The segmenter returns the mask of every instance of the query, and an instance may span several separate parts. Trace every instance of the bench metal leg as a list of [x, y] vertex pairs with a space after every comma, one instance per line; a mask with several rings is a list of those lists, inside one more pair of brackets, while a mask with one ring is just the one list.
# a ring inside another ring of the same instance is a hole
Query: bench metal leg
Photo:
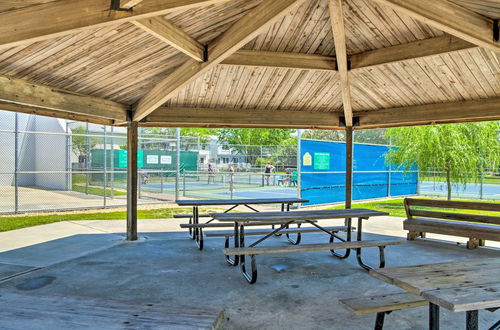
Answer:
[[386, 312], [379, 312], [378, 314], [377, 312], [376, 319], [374, 329], [377, 330], [381, 330], [383, 329], [384, 321], [385, 316]]
[[[344, 240], [348, 242], [351, 241], [352, 221], [350, 218], [346, 219], [347, 227], [346, 240]], [[329, 251], [331, 251], [332, 255], [340, 259], [345, 259], [349, 257], [351, 250], [352, 249], [346, 249], [345, 253], [342, 255], [335, 252], [333, 249]], [[335, 242], [334, 241], [335, 236], [331, 235], [330, 238], [329, 242], [331, 243]]]
[[[256, 282], [257, 278], [257, 268], [255, 255], [250, 255], [251, 261], [251, 273], [248, 273], [246, 266], [245, 259], [246, 255], [240, 255], [239, 258], [240, 258], [241, 270], [244, 277], [247, 281], [248, 283], [253, 284]], [[244, 225], [240, 225], [240, 247], [244, 247], [245, 246], [244, 235]]]
[[[283, 202], [281, 205], [281, 212], [284, 212], [285, 210], [285, 205]], [[275, 237], [279, 237], [283, 234], [279, 233], [277, 233], [273, 235], [275, 235]], [[275, 225], [271, 225], [271, 229], [274, 230], [275, 230]], [[288, 207], [287, 211], [289, 211], [289, 204]], [[287, 237], [288, 239], [288, 236]]]
[[[286, 236], [288, 241], [293, 245], [298, 245], [300, 243], [301, 239], [301, 233], [297, 233], [297, 235], [296, 239], [291, 238], [290, 236], [291, 235], [287, 233]], [[301, 226], [301, 224], [299, 222], [297, 225], [297, 228], [300, 228]], [[287, 225], [286, 227], [288, 230], [289, 226], [289, 225]]]
[[467, 311], [466, 314], [466, 330], [478, 330], [478, 311], [476, 310], [472, 310], [474, 311]]
[[[239, 243], [240, 241], [239, 237], [238, 224], [239, 223], [235, 222], [234, 227], [234, 236], [233, 234], [234, 242], [234, 247], [237, 248], [239, 247]], [[226, 261], [229, 265], [233, 266], [237, 266], [239, 263], [239, 257], [237, 254], [232, 260], [230, 256], [226, 255], [225, 256]], [[225, 244], [225, 248], [229, 248], [229, 237], [226, 237]]]
[[203, 232], [202, 228], [198, 228], [196, 236], [196, 244], [198, 248], [200, 251], [203, 250], [204, 244]]
[[[364, 269], [368, 271], [368, 270], [373, 269], [372, 267], [364, 263], [362, 259], [362, 249], [357, 247], [356, 252], [356, 257], [359, 265]], [[385, 266], [385, 246], [378, 246], [379, 252], [379, 267], [377, 268], [384, 268]], [[357, 239], [357, 241], [362, 241], [362, 224], [363, 218], [358, 218]]]
[[429, 303], [429, 329], [432, 330], [439, 330], [439, 306], [432, 303]]
[[[191, 228], [188, 228], [188, 234], [190, 239], [194, 240], [195, 238], [194, 232], [193, 228], [189, 227]], [[190, 217], [188, 222], [190, 225], [193, 224], [193, 220], [192, 217]]]
[[499, 330], [500, 328], [500, 320], [498, 321], [492, 326], [487, 330]]

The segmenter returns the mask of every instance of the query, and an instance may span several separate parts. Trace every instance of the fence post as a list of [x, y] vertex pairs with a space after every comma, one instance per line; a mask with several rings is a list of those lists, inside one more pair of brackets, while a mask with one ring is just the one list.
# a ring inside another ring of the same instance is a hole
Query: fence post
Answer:
[[161, 172], [160, 173], [160, 193], [163, 193], [163, 174], [165, 173]]
[[389, 164], [388, 173], [388, 184], [387, 193], [387, 197], [390, 197], [391, 195], [391, 176], [392, 168], [391, 164]]
[[90, 144], [89, 129], [89, 125], [87, 121], [86, 126], [86, 156], [85, 160], [86, 164], [86, 181], [85, 194], [88, 195], [89, 181], [89, 177], [90, 153]]
[[18, 114], [16, 111], [15, 116], [15, 131], [14, 135], [15, 141], [15, 156], [14, 167], [15, 165], [14, 174], [15, 196], [15, 213], [19, 213], [19, 186], [18, 182], [19, 160], [19, 127], [19, 121]]
[[103, 177], [103, 204], [104, 208], [106, 208], [107, 196], [107, 134], [106, 136], [107, 130], [107, 126], [103, 125], [104, 132], [103, 139], [103, 143], [104, 147], [103, 156], [104, 159], [103, 164], [104, 168]]
[[185, 169], [181, 172], [183, 172], [183, 195], [185, 198], [186, 194], [186, 173]]
[[110, 142], [111, 146], [110, 165], [111, 172], [110, 183], [110, 196], [113, 200], [114, 198], [114, 151], [114, 128], [115, 127], [111, 126], [111, 133]]
[[[302, 198], [301, 193], [301, 184], [302, 186], [301, 179], [301, 138], [302, 130], [298, 128], [297, 133], [297, 154], [296, 158], [297, 174], [297, 196], [298, 198]], [[300, 203], [299, 202], [298, 207], [300, 207]]]
[[483, 198], [483, 188], [484, 178], [484, 174], [483, 169], [480, 174], [480, 189], [479, 194], [480, 196], [479, 197], [481, 201]]
[[176, 128], [176, 168], [175, 187], [175, 196], [176, 200], [179, 199], [179, 190], [180, 162], [180, 128]]

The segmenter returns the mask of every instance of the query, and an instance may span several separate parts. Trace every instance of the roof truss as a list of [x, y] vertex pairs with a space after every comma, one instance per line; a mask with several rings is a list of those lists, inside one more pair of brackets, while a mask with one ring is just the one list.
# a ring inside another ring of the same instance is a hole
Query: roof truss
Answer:
[[493, 20], [446, 0], [371, 0], [391, 8], [423, 22], [438, 29], [481, 47], [495, 51], [500, 51], [500, 42], [493, 40]]
[[166, 14], [173, 11], [186, 9], [223, 2], [229, 0], [164, 0], [128, 1], [135, 4], [132, 11], [117, 11], [110, 8], [111, 0], [66, 0], [62, 1], [55, 1], [0, 13], [0, 50], [25, 43], [31, 43], [37, 41], [45, 40], [81, 31], [86, 29], [90, 29]]
[[337, 113], [302, 111], [278, 110], [239, 109], [221, 108], [210, 109], [204, 108], [179, 108], [161, 107], [142, 121], [140, 126], [175, 127], [247, 127], [294, 128], [339, 129], [339, 114]]
[[27, 113], [34, 113], [47, 116], [57, 117], [78, 120], [85, 118], [91, 118], [83, 121], [94, 121], [105, 122], [112, 125], [115, 122], [124, 122], [127, 118], [127, 114], [128, 106], [97, 97], [79, 94], [38, 84], [34, 84], [23, 80], [4, 76], [0, 76], [0, 100], [2, 107], [10, 110]]
[[306, 0], [264, 0], [264, 1], [235, 23], [225, 32], [208, 46], [208, 58], [206, 62], [200, 63], [195, 60], [189, 59], [168, 76], [162, 80], [140, 100], [134, 107], [134, 112], [133, 121], [139, 121], [158, 108], [174, 95], [182, 88], [205, 73], [228, 57], [259, 34], [259, 32], [300, 4]]
[[352, 107], [348, 68], [348, 63], [345, 32], [343, 15], [342, 10], [342, 0], [329, 0], [329, 10], [333, 36], [334, 40], [337, 63], [340, 79], [343, 108], [345, 120], [345, 125], [349, 127], [353, 125], [352, 114]]

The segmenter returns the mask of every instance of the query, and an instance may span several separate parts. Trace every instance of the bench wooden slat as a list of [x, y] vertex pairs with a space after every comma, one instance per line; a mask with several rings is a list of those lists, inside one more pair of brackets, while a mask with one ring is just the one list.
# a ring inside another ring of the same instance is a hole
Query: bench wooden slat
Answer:
[[426, 219], [416, 219], [406, 220], [402, 223], [405, 230], [416, 232], [423, 232], [455, 236], [466, 237], [473, 237], [478, 239], [491, 240], [500, 240], [500, 226], [492, 225], [485, 225], [465, 223], [442, 220]]
[[266, 254], [283, 253], [304, 252], [325, 250], [358, 248], [373, 247], [404, 244], [406, 243], [406, 241], [398, 240], [367, 240], [363, 241], [357, 241], [333, 243], [311, 244], [280, 246], [262, 246], [238, 248], [223, 248], [223, 253], [229, 256], [234, 255], [251, 255]]
[[[191, 214], [177, 214], [173, 215], [173, 218], [191, 218], [194, 216]], [[210, 217], [210, 214], [199, 214], [199, 217]]]
[[495, 224], [500, 224], [500, 216], [492, 216], [472, 214], [457, 213], [447, 212], [431, 211], [427, 210], [411, 210], [411, 214], [412, 216], [432, 218], [453, 220], [462, 221], [477, 222]]
[[[308, 228], [296, 228], [282, 229], [278, 234], [289, 234], [302, 233], [317, 232], [321, 232], [321, 230], [314, 227]], [[234, 231], [227, 231], [223, 232], [209, 232], [205, 233], [205, 236], [210, 237], [225, 237], [234, 235]], [[265, 231], [261, 230], [253, 231], [245, 231], [245, 236], [250, 235], [266, 235], [272, 232], [272, 230], [267, 230]], [[336, 226], [332, 227], [324, 227], [326, 230], [335, 232], [348, 230], [346, 226]]]
[[495, 211], [500, 212], [500, 204], [481, 202], [450, 201], [441, 200], [423, 199], [405, 198], [405, 202], [410, 206], [423, 206], [439, 208], [444, 208], [467, 209], [488, 211]]
[[[182, 228], [233, 228], [235, 224], [231, 223], [220, 223], [216, 222], [218, 223], [214, 223], [186, 224], [180, 224], [181, 229]], [[251, 223], [245, 224], [245, 227], [250, 226], [269, 226], [274, 225], [276, 226], [281, 224], [278, 222], [260, 222], [258, 223]], [[308, 222], [304, 221], [295, 221], [294, 224], [299, 223], [303, 224]], [[311, 222], [315, 222], [317, 221], [313, 221]]]
[[339, 300], [340, 303], [348, 310], [358, 315], [362, 315], [374, 313], [385, 312], [428, 305], [428, 302], [423, 298], [411, 293], [397, 293], [395, 294], [391, 294], [345, 299]]

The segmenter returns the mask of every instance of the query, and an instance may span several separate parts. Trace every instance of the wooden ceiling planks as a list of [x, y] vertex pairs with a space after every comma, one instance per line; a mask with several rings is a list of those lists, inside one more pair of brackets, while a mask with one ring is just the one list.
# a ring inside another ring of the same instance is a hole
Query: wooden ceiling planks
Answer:
[[366, 70], [352, 72], [354, 111], [385, 108], [400, 107], [415, 105], [481, 99], [499, 96], [500, 92], [499, 65], [498, 60], [492, 52], [478, 48], [455, 52], [397, 63], [382, 65]]
[[212, 108], [216, 107], [261, 109], [279, 109], [298, 110], [307, 107], [309, 111], [338, 111], [341, 105], [339, 98], [338, 74], [333, 71], [313, 71], [273, 68], [226, 66], [218, 66], [190, 84], [169, 101], [167, 106], [185, 107]]
[[[0, 74], [14, 77], [71, 91], [100, 97], [130, 105], [137, 101], [163, 78], [189, 58], [129, 23], [125, 23], [85, 31], [53, 39], [0, 50]], [[450, 53], [359, 69], [352, 71], [352, 102], [354, 111], [385, 109], [434, 103], [457, 102], [497, 97], [500, 92], [499, 54], [479, 47]], [[338, 72], [265, 67], [249, 67], [219, 65], [181, 90], [165, 105], [180, 107], [254, 109], [321, 112], [340, 112], [342, 107]], [[347, 51], [349, 55], [444, 35], [440, 31], [370, 0], [343, 0], [347, 42]], [[242, 49], [334, 56], [335, 52], [328, 14], [328, 0], [310, 0], [276, 22], [246, 45]], [[203, 44], [208, 44], [263, 0], [231, 0], [204, 7], [168, 13], [164, 17]], [[500, 8], [497, 0], [449, 0], [487, 17], [495, 18]], [[50, 1], [46, 0], [0, 1], [0, 11]]]
[[329, 19], [327, 2], [323, 0], [311, 0], [286, 16], [281, 20], [273, 25], [244, 47], [244, 49], [253, 50], [300, 53], [326, 55], [331, 56], [335, 54]]
[[371, 0], [344, 0], [343, 5], [344, 11], [348, 54], [355, 54], [370, 50], [383, 48], [438, 36], [443, 34], [441, 31], [434, 29], [407, 16], [396, 12], [390, 8], [378, 5]]

